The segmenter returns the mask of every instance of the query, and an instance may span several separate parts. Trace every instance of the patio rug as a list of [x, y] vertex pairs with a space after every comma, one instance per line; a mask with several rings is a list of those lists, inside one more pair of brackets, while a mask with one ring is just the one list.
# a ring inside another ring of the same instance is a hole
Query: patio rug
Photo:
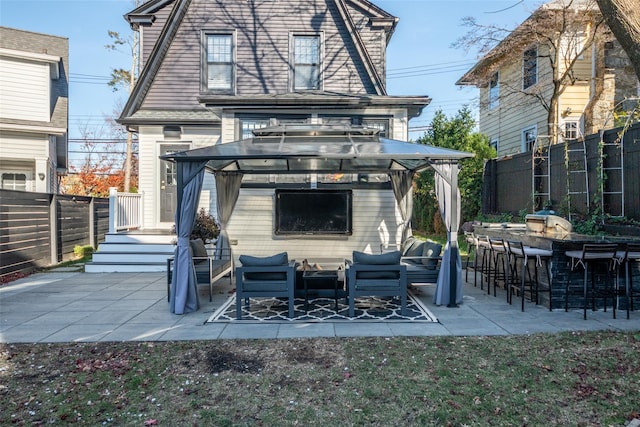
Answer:
[[258, 322], [276, 321], [283, 322], [338, 322], [342, 321], [349, 322], [359, 321], [378, 322], [400, 321], [425, 322], [437, 322], [437, 318], [431, 313], [427, 307], [409, 292], [408, 294], [406, 315], [400, 315], [400, 299], [388, 297], [370, 297], [356, 298], [355, 315], [352, 319], [348, 315], [348, 305], [343, 297], [339, 300], [337, 313], [335, 309], [335, 300], [331, 298], [315, 298], [309, 300], [308, 311], [305, 311], [305, 303], [303, 298], [296, 298], [294, 318], [287, 318], [288, 307], [286, 299], [272, 298], [251, 298], [248, 311], [243, 303], [243, 320], [236, 320], [236, 299], [234, 294], [219, 308], [212, 315], [207, 322], [243, 322], [247, 321]]

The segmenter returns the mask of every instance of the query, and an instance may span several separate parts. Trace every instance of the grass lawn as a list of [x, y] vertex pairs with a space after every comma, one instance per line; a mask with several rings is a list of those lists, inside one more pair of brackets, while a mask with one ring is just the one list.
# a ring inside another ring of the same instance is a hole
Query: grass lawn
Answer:
[[262, 340], [220, 340], [216, 341], [39, 344], [9, 344], [0, 346], [0, 425], [74, 424], [79, 425], [158, 426], [350, 426], [464, 426], [623, 426], [627, 420], [640, 417], [640, 331], [626, 333], [612, 332], [565, 333], [524, 336]]

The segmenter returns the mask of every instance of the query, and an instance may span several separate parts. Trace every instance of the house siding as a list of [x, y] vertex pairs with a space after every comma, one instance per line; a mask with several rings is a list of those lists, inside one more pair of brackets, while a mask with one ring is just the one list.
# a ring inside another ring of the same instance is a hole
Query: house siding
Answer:
[[[347, 29], [340, 19], [334, 2], [320, 1], [308, 3], [285, 1], [258, 3], [254, 9], [247, 8], [246, 4], [232, 3], [217, 4], [201, 0], [193, 0], [172, 44], [144, 101], [142, 108], [161, 108], [171, 105], [175, 108], [199, 108], [197, 97], [201, 91], [201, 57], [202, 31], [212, 31], [231, 32], [235, 33], [236, 73], [235, 94], [240, 95], [285, 93], [290, 91], [289, 72], [289, 44], [291, 34], [320, 34], [323, 42], [323, 90], [357, 94], [376, 93], [361, 61], [354, 61], [358, 56]], [[375, 54], [372, 60], [378, 65], [382, 62], [381, 41], [384, 37], [384, 31], [367, 30], [364, 38], [370, 55]], [[150, 44], [152, 39], [158, 39], [151, 29], [160, 27], [155, 23], [151, 28], [145, 28], [143, 56], [147, 57], [151, 51]], [[180, 83], [180, 89], [176, 91], [176, 82]]]
[[0, 172], [19, 172], [28, 174], [27, 190], [42, 192], [57, 192], [57, 173], [65, 174], [68, 159], [67, 146], [68, 111], [68, 38], [36, 33], [4, 27], [0, 27], [0, 48], [2, 52], [0, 59], [0, 141]]
[[237, 245], [233, 246], [233, 254], [248, 254], [256, 256], [265, 256], [280, 252], [287, 252], [298, 260], [306, 258], [311, 261], [320, 258], [351, 259], [353, 250], [375, 253], [380, 252], [380, 244], [389, 245], [398, 243], [400, 236], [399, 226], [402, 222], [391, 190], [353, 190], [353, 235], [346, 237], [311, 237], [307, 236], [286, 238], [274, 237], [273, 232], [274, 200], [274, 190], [254, 189], [243, 188], [240, 193], [228, 230], [230, 239], [237, 240]]
[[[490, 139], [499, 139], [499, 155], [507, 155], [521, 152], [521, 140], [522, 130], [531, 126], [536, 126], [539, 134], [547, 134], [547, 112], [541, 104], [533, 97], [522, 92], [522, 66], [520, 60], [514, 63], [508, 64], [500, 68], [500, 85], [499, 106], [490, 110], [487, 108], [488, 94], [488, 86], [480, 88], [481, 105], [480, 112], [480, 132], [488, 135]], [[544, 71], [540, 70], [539, 77], [539, 84], [530, 89], [534, 90], [540, 87], [540, 76], [544, 76]], [[542, 61], [539, 61], [539, 69], [542, 65]]]
[[[140, 128], [139, 137], [139, 191], [144, 193], [144, 205], [143, 209], [144, 223], [152, 227], [169, 228], [173, 223], [161, 223], [160, 218], [160, 199], [162, 195], [159, 188], [159, 181], [161, 162], [159, 158], [163, 145], [187, 145], [189, 149], [193, 149], [220, 143], [220, 130], [217, 126], [205, 127], [196, 127], [182, 126], [182, 136], [178, 139], [165, 139], [162, 126], [146, 126]], [[199, 208], [215, 213], [216, 207], [215, 188], [212, 177], [207, 177], [204, 183], [200, 198]]]

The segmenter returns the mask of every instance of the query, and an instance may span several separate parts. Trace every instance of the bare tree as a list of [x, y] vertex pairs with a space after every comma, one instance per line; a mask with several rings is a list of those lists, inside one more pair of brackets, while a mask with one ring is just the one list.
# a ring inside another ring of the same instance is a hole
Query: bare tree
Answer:
[[464, 18], [463, 25], [470, 27], [469, 32], [454, 43], [453, 47], [469, 50], [475, 47], [482, 54], [486, 54], [482, 61], [483, 66], [474, 71], [477, 84], [486, 84], [506, 59], [512, 59], [514, 52], [523, 52], [531, 47], [536, 47], [536, 59], [546, 61], [550, 72], [540, 76], [536, 85], [523, 89], [522, 80], [511, 81], [500, 80], [500, 98], [516, 93], [529, 97], [543, 106], [547, 113], [548, 133], [552, 143], [558, 143], [558, 112], [559, 100], [566, 88], [576, 83], [575, 64], [603, 34], [606, 27], [602, 16], [593, 0], [558, 0], [546, 4], [537, 9], [529, 18], [514, 30], [509, 30], [496, 25], [479, 25], [474, 18]]
[[636, 75], [640, 80], [640, 6], [637, 0], [596, 0], [605, 19], [608, 25], [618, 41], [628, 56], [634, 67]]
[[[128, 48], [128, 53], [131, 57], [131, 62], [129, 70], [118, 68], [112, 69], [111, 79], [107, 84], [116, 91], [123, 87], [127, 89], [129, 95], [133, 90], [139, 69], [139, 33], [135, 31], [127, 36], [123, 36], [119, 33], [114, 31], [108, 31], [108, 35], [112, 39], [112, 43], [105, 45], [105, 48], [116, 51], [124, 47]], [[126, 152], [124, 170], [124, 191], [129, 193], [131, 186], [131, 174], [133, 167], [133, 132], [127, 130], [127, 137]], [[142, 0], [134, 0], [135, 8], [141, 4]]]

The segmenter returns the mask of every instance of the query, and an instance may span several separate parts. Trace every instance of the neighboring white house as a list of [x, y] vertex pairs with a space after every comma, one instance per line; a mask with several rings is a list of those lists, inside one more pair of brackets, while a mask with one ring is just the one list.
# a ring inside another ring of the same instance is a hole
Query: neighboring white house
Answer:
[[68, 38], [36, 33], [0, 26], [0, 188], [18, 190], [56, 193], [58, 189], [58, 178], [67, 173], [68, 93]]
[[[351, 124], [377, 127], [384, 137], [407, 141], [409, 120], [417, 116], [431, 100], [425, 96], [389, 96], [386, 92], [386, 47], [399, 20], [366, 0], [332, 0], [244, 2], [206, 2], [194, 0], [152, 0], [126, 15], [133, 29], [140, 32], [143, 69], [135, 87], [118, 121], [139, 133], [139, 189], [144, 192], [144, 228], [170, 229], [173, 225], [175, 210], [175, 165], [158, 159], [162, 154], [229, 142], [249, 137], [252, 129], [273, 125], [301, 123], [318, 124]], [[390, 182], [386, 176], [344, 176], [307, 174], [303, 176], [246, 176], [229, 229], [230, 238], [237, 242], [238, 253], [267, 253], [284, 249], [299, 253], [342, 256], [352, 249], [364, 250], [370, 244], [375, 250], [385, 232], [384, 239], [394, 241], [400, 227]], [[274, 193], [281, 188], [349, 189], [353, 194], [353, 234], [347, 237], [316, 237], [312, 245], [305, 239], [274, 236]], [[211, 176], [206, 179], [199, 204], [215, 213], [215, 188]]]
[[[565, 0], [554, 0], [543, 5], [484, 56], [458, 80], [457, 85], [472, 85], [479, 88], [479, 130], [488, 136], [500, 157], [531, 150], [536, 139], [550, 139], [553, 127], [560, 136], [559, 140], [574, 139], [597, 132], [601, 129], [614, 127], [612, 112], [624, 98], [639, 96], [639, 84], [628, 58], [602, 20], [597, 4], [592, 0], [569, 1]], [[555, 80], [559, 81], [565, 72], [567, 76], [558, 87], [557, 109], [554, 114], [550, 101]]]

